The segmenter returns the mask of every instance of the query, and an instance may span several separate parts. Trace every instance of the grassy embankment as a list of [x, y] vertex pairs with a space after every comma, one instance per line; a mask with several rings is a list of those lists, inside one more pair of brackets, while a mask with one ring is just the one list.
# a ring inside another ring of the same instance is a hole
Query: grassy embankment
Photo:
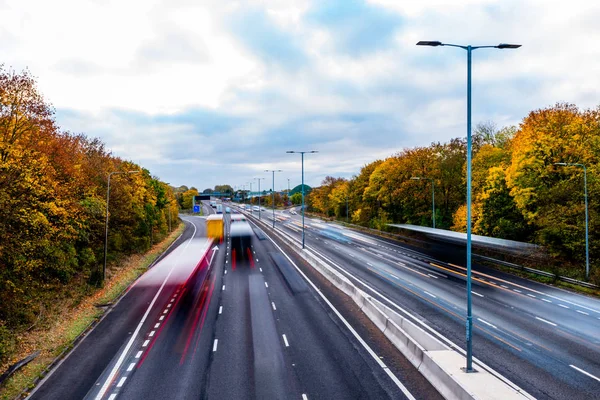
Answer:
[[[104, 314], [105, 308], [97, 306], [109, 304], [117, 300], [128, 286], [144, 272], [174, 241], [184, 230], [185, 224], [181, 223], [178, 228], [174, 231], [161, 242], [155, 245], [146, 253], [133, 255], [125, 258], [117, 265], [111, 266], [107, 272], [107, 284], [102, 288], [93, 288], [88, 286], [84, 292], [70, 293], [67, 288], [65, 292], [58, 295], [57, 304], [52, 304], [51, 313], [46, 314], [43, 323], [17, 337], [17, 350], [12, 358], [13, 362], [21, 359], [37, 350], [42, 351], [40, 355], [34, 360], [11, 376], [0, 388], [0, 399], [4, 400], [13, 399], [26, 389], [31, 389], [37, 379], [56, 358], [67, 353], [81, 333]], [[3, 372], [9, 365], [2, 365]]]

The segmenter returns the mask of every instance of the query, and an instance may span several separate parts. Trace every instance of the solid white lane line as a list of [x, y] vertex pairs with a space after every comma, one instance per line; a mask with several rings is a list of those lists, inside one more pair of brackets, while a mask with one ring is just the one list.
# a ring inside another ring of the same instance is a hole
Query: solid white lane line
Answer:
[[142, 347], [147, 347], [148, 343], [149, 345], [149, 340], [145, 340], [143, 344], [142, 343]]
[[154, 329], [157, 329], [160, 325], [160, 323], [156, 323], [154, 327]]
[[535, 295], [531, 294], [527, 293], [529, 294], [526, 295], [534, 298], [537, 298]]
[[118, 381], [117, 387], [120, 387], [118, 388], [122, 387], [125, 382], [127, 378], [128, 377], [122, 377], [119, 382]]
[[153, 337], [155, 333], [155, 331], [154, 330], [150, 332], [149, 337]]
[[536, 316], [535, 319], [536, 317], [536, 319], [551, 325], [553, 326], [557, 326], [558, 325], [554, 323], [541, 318]]
[[273, 301], [272, 303], [272, 307], [274, 311], [276, 311], [276, 307]]
[[498, 328], [494, 325], [482, 319], [478, 318], [477, 318], [479, 321], [489, 326], [495, 328], [493, 329], [497, 329]]
[[268, 236], [268, 238], [279, 251], [284, 255], [315, 291], [332, 310], [363, 347], [375, 361], [386, 373], [409, 400], [417, 400], [379, 357], [340, 313], [319, 289], [293, 261], [273, 239]]
[[222, 314], [223, 307], [221, 305], [219, 309], [219, 314]]
[[267, 282], [265, 282], [265, 287], [268, 288], [269, 287]]
[[577, 312], [584, 315], [588, 315], [589, 317], [589, 313], [588, 313], [578, 310], [575, 311]]
[[130, 363], [129, 367], [127, 369], [128, 372], [132, 371], [136, 364], [137, 363]]
[[135, 357], [136, 358], [140, 358], [143, 353], [143, 351], [138, 351], [138, 352]]
[[215, 339], [214, 341], [213, 348], [213, 352], [216, 352], [217, 350], [218, 343], [218, 339]]
[[286, 347], [289, 347], [289, 344], [287, 338], [285, 334], [281, 335], [283, 336], [283, 339]]
[[548, 303], [552, 303], [553, 302], [547, 299], [542, 299], [542, 301], [544, 301]]
[[474, 291], [470, 291], [477, 296], [482, 297], [483, 297], [485, 296]]
[[571, 308], [567, 306], [562, 304], [558, 304], [558, 306], [564, 308], [568, 309]]
[[591, 378], [596, 380], [600, 382], [600, 378], [597, 377], [573, 365], [571, 365], [569, 366], [580, 372]]
[[430, 296], [434, 298], [436, 298], [438, 297], [426, 291], [423, 292]]
[[108, 399], [109, 400], [113, 400], [115, 399], [117, 395], [114, 393], [110, 395]]

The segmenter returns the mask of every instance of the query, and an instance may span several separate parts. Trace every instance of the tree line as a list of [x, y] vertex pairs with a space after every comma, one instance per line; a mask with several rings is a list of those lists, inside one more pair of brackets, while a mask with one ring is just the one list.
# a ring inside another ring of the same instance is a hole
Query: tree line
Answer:
[[[472, 188], [472, 233], [493, 237], [540, 244], [554, 257], [572, 261], [579, 277], [583, 271], [582, 266], [585, 261], [585, 228], [584, 169], [576, 166], [562, 166], [555, 163], [578, 163], [586, 166], [589, 203], [590, 252], [592, 279], [600, 284], [600, 274], [594, 266], [595, 256], [600, 248], [600, 235], [595, 228], [599, 222], [600, 201], [599, 161], [600, 153], [600, 108], [583, 110], [572, 104], [559, 103], [552, 107], [532, 111], [517, 127], [511, 126], [499, 129], [491, 122], [479, 124], [473, 133]], [[346, 219], [346, 203], [350, 222], [379, 229], [387, 229], [387, 223], [403, 223], [431, 226], [432, 216], [431, 179], [434, 183], [436, 227], [466, 232], [466, 139], [456, 138], [446, 143], [433, 142], [430, 146], [405, 149], [385, 160], [377, 160], [362, 167], [359, 173], [350, 179], [326, 177], [320, 187], [314, 188], [306, 200], [310, 209], [327, 217]]]
[[62, 130], [55, 121], [55, 111], [39, 91], [35, 78], [27, 71], [17, 72], [0, 66], [0, 363], [14, 346], [16, 334], [37, 320], [46, 307], [50, 307], [63, 288], [83, 288], [99, 284], [103, 258], [105, 220], [106, 216], [107, 176], [112, 172], [140, 171], [134, 174], [112, 174], [110, 187], [108, 258], [109, 264], [128, 254], [145, 251], [168, 234], [169, 223], [173, 229], [178, 223], [177, 215], [180, 206], [171, 187], [137, 165], [113, 155], [100, 140]]

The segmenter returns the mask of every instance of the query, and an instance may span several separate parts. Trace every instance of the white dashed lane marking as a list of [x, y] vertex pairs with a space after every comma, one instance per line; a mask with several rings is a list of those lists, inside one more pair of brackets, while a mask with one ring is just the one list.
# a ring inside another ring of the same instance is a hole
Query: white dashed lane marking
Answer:
[[571, 367], [579, 372], [580, 372], [591, 378], [596, 380], [599, 382], [600, 382], [600, 378], [597, 377], [573, 365], [570, 365], [570, 367]]
[[138, 351], [138, 352], [135, 357], [136, 358], [140, 358], [143, 353], [143, 351]]
[[289, 344], [287, 338], [285, 334], [282, 335], [286, 348], [287, 347], [289, 347]]
[[219, 309], [219, 314], [222, 314], [223, 307], [221, 305]]
[[129, 367], [127, 369], [128, 373], [130, 371], [132, 371], [136, 364], [134, 363], [130, 363]]
[[217, 350], [218, 343], [218, 339], [215, 339], [214, 341], [213, 348], [213, 352], [216, 352]]
[[423, 292], [430, 296], [434, 298], [436, 298], [438, 297], [426, 291]]
[[122, 377], [119, 382], [118, 381], [117, 387], [120, 387], [118, 388], [122, 387], [125, 382], [127, 378], [126, 377]]
[[485, 296], [474, 291], [470, 291], [475, 295], [480, 297], [484, 297]]
[[494, 325], [486, 321], [479, 318], [478, 319], [478, 320], [486, 325], [487, 325], [495, 329], [496, 329], [498, 328]]
[[142, 343], [142, 347], [145, 347], [149, 344], [149, 340], [145, 340], [143, 344]]
[[551, 325], [556, 327], [558, 325], [554, 323], [546, 320], [539, 317], [534, 317], [538, 320]]

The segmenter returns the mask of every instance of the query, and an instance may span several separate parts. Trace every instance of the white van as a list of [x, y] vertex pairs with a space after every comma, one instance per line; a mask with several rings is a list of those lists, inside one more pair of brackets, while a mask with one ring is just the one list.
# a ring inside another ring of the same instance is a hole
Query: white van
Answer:
[[223, 212], [223, 208], [222, 204], [216, 204], [216, 213], [218, 214], [222, 214]]

